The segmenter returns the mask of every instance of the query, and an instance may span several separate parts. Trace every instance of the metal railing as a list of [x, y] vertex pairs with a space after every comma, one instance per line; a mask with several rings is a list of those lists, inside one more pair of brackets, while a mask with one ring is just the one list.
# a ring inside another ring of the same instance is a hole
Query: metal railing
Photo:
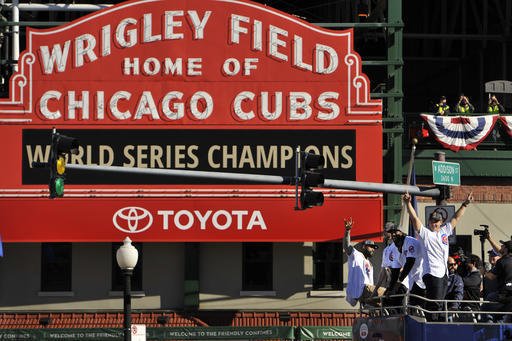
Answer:
[[[443, 316], [442, 320], [438, 318], [436, 322], [443, 322], [447, 323], [459, 319], [458, 322], [485, 323], [496, 323], [493, 321], [488, 321], [488, 316], [508, 316], [512, 320], [512, 311], [477, 310], [467, 309], [457, 310], [452, 310], [448, 309], [449, 304], [454, 303], [458, 303], [466, 305], [476, 305], [481, 308], [485, 304], [496, 304], [500, 302], [481, 300], [434, 300], [413, 294], [405, 293], [385, 296], [374, 297], [359, 308], [361, 313], [366, 313], [370, 316], [376, 317], [380, 317], [398, 315], [409, 315], [423, 317], [435, 315]], [[443, 308], [442, 310], [429, 310], [423, 307], [429, 304], [438, 304], [441, 303]], [[388, 304], [389, 299], [394, 299], [402, 300], [401, 305], [392, 305]], [[423, 302], [423, 306], [410, 304], [411, 297]], [[460, 318], [462, 316], [465, 318]]]

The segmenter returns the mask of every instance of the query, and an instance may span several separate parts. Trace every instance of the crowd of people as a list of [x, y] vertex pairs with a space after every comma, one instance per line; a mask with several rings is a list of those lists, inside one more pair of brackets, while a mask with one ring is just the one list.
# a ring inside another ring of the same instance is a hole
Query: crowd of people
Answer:
[[[475, 113], [475, 109], [474, 105], [470, 102], [469, 98], [462, 93], [454, 106], [453, 114], [464, 115], [470, 115]], [[490, 114], [505, 114], [505, 109], [494, 94], [489, 96], [488, 104], [486, 110], [480, 112]], [[441, 96], [438, 102], [434, 104], [432, 110], [436, 115], [445, 116], [452, 114], [451, 108], [447, 102], [447, 98], [445, 96]]]
[[[419, 219], [411, 203], [411, 196], [407, 193], [402, 197], [410, 216], [415, 236], [409, 236], [398, 226], [391, 222], [385, 224], [383, 234], [385, 247], [383, 251], [381, 269], [375, 284], [373, 278], [373, 267], [371, 259], [378, 247], [376, 243], [370, 240], [364, 241], [360, 250], [351, 244], [350, 235], [354, 222], [349, 218], [345, 220], [345, 235], [343, 241], [343, 248], [348, 257], [348, 280], [345, 299], [354, 307], [357, 303], [373, 305], [401, 306], [403, 297], [397, 296], [409, 292], [409, 305], [423, 308], [427, 320], [436, 321], [445, 318], [445, 314], [441, 315], [438, 311], [449, 311], [454, 315], [457, 311], [476, 312], [484, 311], [493, 312], [512, 312], [512, 240], [502, 241], [498, 244], [493, 239], [487, 228], [483, 236], [490, 244], [492, 248], [489, 252], [489, 268], [485, 268], [481, 258], [473, 254], [466, 256], [461, 252], [450, 254], [448, 237], [453, 234], [459, 221], [473, 200], [471, 192], [450, 220], [444, 221], [444, 216], [437, 211], [432, 212], [428, 218], [427, 228]], [[486, 321], [496, 321], [512, 322], [512, 315], [494, 313], [492, 314], [478, 314], [478, 318]], [[488, 303], [479, 303], [482, 299]]]

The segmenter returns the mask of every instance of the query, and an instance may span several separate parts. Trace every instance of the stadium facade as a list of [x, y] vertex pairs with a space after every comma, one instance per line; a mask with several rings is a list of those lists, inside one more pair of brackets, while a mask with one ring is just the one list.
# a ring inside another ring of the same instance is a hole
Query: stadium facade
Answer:
[[[379, 240], [382, 223], [400, 218], [400, 195], [327, 189], [324, 206], [295, 211], [294, 186], [256, 185], [228, 182], [213, 185], [207, 181], [176, 178], [67, 170], [65, 197], [48, 200], [48, 171], [29, 167], [32, 161], [46, 161], [52, 127], [80, 140], [82, 151], [70, 163], [94, 165], [185, 169], [293, 176], [295, 146], [323, 153], [331, 164], [326, 170], [327, 178], [373, 182], [403, 183], [407, 173], [411, 138], [418, 137], [415, 167], [416, 181], [432, 187], [432, 160], [437, 151], [445, 152], [446, 160], [461, 163], [462, 186], [453, 188], [449, 205], [460, 203], [471, 190], [477, 199], [460, 223], [453, 247], [480, 255], [480, 242], [472, 232], [482, 224], [490, 225], [495, 240], [510, 238], [508, 213], [512, 207], [510, 190], [510, 140], [505, 125], [498, 124], [476, 149], [455, 152], [439, 143], [418, 113], [429, 111], [430, 102], [445, 94], [453, 102], [461, 92], [470, 97], [481, 113], [487, 111], [486, 82], [512, 79], [507, 63], [512, 12], [509, 2], [422, 1], [413, 5], [396, 1], [284, 2], [194, 1], [100, 3], [93, 1], [57, 5], [22, 1], [2, 4], [2, 37], [0, 49], [2, 75], [0, 109], [4, 167], [0, 203], [0, 226], [4, 255], [1, 261], [0, 311], [7, 313], [106, 313], [122, 310], [122, 277], [114, 253], [128, 232], [141, 253], [132, 281], [134, 311], [144, 312], [213, 312], [225, 318], [225, 311], [276, 312], [285, 314], [327, 312], [323, 324], [337, 312], [354, 312], [344, 299], [347, 270], [341, 247], [343, 217], [355, 217], [354, 237]], [[496, 92], [509, 113], [512, 106], [505, 82], [503, 92]], [[420, 198], [418, 208], [423, 218], [426, 207], [436, 205], [432, 199]]]

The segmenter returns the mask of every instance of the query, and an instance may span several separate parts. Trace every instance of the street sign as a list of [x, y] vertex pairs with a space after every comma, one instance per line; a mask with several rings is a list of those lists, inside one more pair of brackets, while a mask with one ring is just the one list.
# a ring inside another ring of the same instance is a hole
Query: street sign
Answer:
[[460, 166], [458, 163], [439, 161], [432, 161], [432, 165], [433, 183], [439, 185], [460, 186]]

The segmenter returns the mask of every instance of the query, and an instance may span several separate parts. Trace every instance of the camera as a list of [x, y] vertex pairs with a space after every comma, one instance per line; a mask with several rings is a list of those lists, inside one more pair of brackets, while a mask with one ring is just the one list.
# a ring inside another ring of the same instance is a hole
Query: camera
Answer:
[[481, 224], [480, 226], [484, 228], [482, 229], [475, 229], [473, 232], [473, 233], [475, 236], [477, 235], [481, 237], [482, 238], [487, 238], [489, 235], [489, 226], [485, 224]]
[[454, 257], [458, 264], [460, 267], [460, 265], [464, 265], [468, 258], [465, 254], [463, 249], [459, 246], [457, 250], [454, 254]]
[[480, 230], [476, 229], [473, 231], [474, 235], [484, 236], [484, 238], [487, 234], [487, 230]]

